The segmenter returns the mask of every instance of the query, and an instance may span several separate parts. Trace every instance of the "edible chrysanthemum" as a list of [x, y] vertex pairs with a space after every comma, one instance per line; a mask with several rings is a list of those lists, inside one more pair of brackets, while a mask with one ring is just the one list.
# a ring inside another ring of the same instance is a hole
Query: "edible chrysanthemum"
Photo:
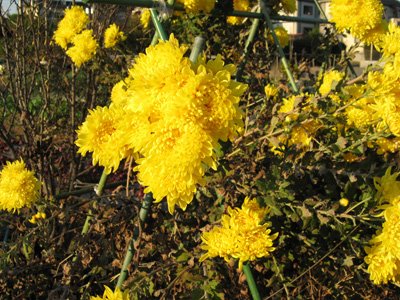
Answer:
[[109, 287], [105, 286], [104, 285], [105, 289], [104, 293], [102, 297], [98, 296], [94, 297], [95, 296], [91, 296], [90, 300], [129, 300], [129, 289], [128, 289], [123, 292], [121, 291], [119, 287], [116, 287], [115, 291], [113, 292]]
[[74, 36], [82, 31], [86, 26], [89, 22], [89, 17], [85, 12], [82, 6], [72, 6], [71, 8], [64, 11], [65, 15], [63, 19], [58, 23], [58, 28], [54, 33], [54, 37], [55, 43], [62, 47], [65, 51], [67, 48], [69, 43], [71, 43]]
[[72, 43], [75, 44], [67, 50], [66, 53], [72, 60], [77, 67], [79, 67], [83, 64], [88, 61], [96, 54], [96, 50], [98, 46], [97, 42], [93, 36], [93, 30], [84, 30], [79, 34], [75, 35], [72, 39]]
[[127, 37], [124, 34], [124, 32], [120, 31], [118, 26], [116, 24], [112, 24], [106, 29], [104, 37], [104, 44], [105, 48], [110, 48], [115, 47], [118, 42], [126, 40]]
[[76, 144], [80, 147], [79, 153], [93, 152], [93, 162], [104, 166], [107, 172], [117, 168], [121, 159], [136, 153], [140, 154], [136, 168], [138, 181], [145, 187], [145, 192], [152, 192], [156, 202], [166, 199], [171, 215], [178, 204], [184, 210], [192, 200], [198, 184], [205, 184], [204, 175], [208, 168], [217, 169], [215, 149], [220, 147], [218, 140], [226, 141], [238, 135], [243, 126], [242, 113], [239, 107], [240, 97], [248, 87], [230, 79], [235, 70], [234, 65], [224, 65], [220, 55], [214, 61], [199, 57], [195, 63], [184, 56], [188, 47], [180, 46], [172, 34], [168, 41], [159, 43], [146, 49], [146, 54], [140, 54], [129, 72], [129, 76], [115, 85], [112, 91], [110, 108], [99, 108], [91, 112], [84, 124], [79, 129]]
[[20, 161], [16, 161], [12, 163], [8, 162], [0, 173], [0, 209], [19, 213], [19, 211], [22, 207], [29, 206], [39, 198], [40, 194], [40, 190], [42, 183], [37, 180], [34, 175], [34, 172], [26, 169], [24, 161], [21, 159]]
[[253, 261], [257, 258], [268, 257], [273, 250], [274, 252], [273, 241], [277, 238], [278, 233], [270, 235], [271, 230], [267, 228], [270, 224], [261, 224], [265, 216], [270, 212], [270, 208], [261, 208], [256, 199], [251, 200], [247, 196], [241, 209], [239, 208], [234, 209], [228, 208], [228, 215], [222, 216], [222, 227], [216, 227], [210, 232], [203, 232], [202, 239], [205, 244], [201, 248], [208, 251], [200, 259], [201, 262], [208, 258], [219, 256], [229, 261], [230, 256], [239, 260], [239, 269], [241, 270], [244, 262], [249, 260]]

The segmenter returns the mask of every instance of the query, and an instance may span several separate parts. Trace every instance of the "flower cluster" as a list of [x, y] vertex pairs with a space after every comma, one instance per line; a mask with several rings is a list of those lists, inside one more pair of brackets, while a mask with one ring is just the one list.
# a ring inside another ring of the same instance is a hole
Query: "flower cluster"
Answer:
[[[280, 44], [282, 48], [284, 48], [289, 45], [290, 38], [288, 34], [288, 32], [285, 28], [281, 26], [277, 26], [274, 30], [278, 38]], [[269, 34], [268, 36], [268, 40], [272, 42], [274, 42], [272, 34]]]
[[379, 42], [379, 35], [385, 31], [385, 23], [382, 19], [383, 5], [379, 0], [332, 0], [330, 6], [330, 11], [332, 15], [330, 22], [334, 22], [339, 32], [344, 32], [347, 28], [353, 36], [355, 36], [364, 42], [368, 44], [372, 42], [375, 43]]
[[[71, 8], [64, 11], [65, 15], [63, 19], [58, 23], [58, 27], [54, 34], [54, 41], [65, 50], [67, 55], [71, 58], [75, 65], [79, 67], [84, 63], [91, 59], [95, 55], [98, 44], [94, 38], [92, 30], [85, 29], [89, 22], [89, 18], [82, 6], [72, 6]], [[68, 45], [72, 43], [73, 45], [68, 50]]]
[[125, 36], [123, 32], [119, 30], [119, 26], [115, 25], [117, 24], [112, 24], [106, 29], [104, 37], [104, 44], [105, 48], [114, 48], [118, 42], [126, 40], [127, 37]]
[[40, 194], [40, 190], [42, 183], [37, 180], [34, 176], [34, 172], [26, 170], [24, 161], [21, 159], [20, 161], [16, 161], [12, 163], [7, 162], [7, 164], [0, 173], [0, 210], [14, 211], [19, 211], [22, 207], [29, 206], [39, 198]]
[[108, 287], [104, 285], [105, 289], [104, 293], [102, 297], [98, 296], [95, 297], [93, 296], [90, 297], [90, 300], [129, 300], [129, 289], [128, 289], [123, 292], [117, 286], [114, 292]]
[[172, 214], [176, 203], [183, 209], [191, 202], [198, 183], [204, 184], [203, 177], [207, 168], [216, 169], [216, 155], [213, 147], [219, 147], [218, 140], [226, 141], [236, 136], [242, 125], [242, 113], [238, 106], [239, 99], [248, 86], [231, 80], [231, 76], [235, 70], [233, 65], [225, 65], [219, 55], [213, 60], [207, 61], [200, 57], [194, 64], [184, 55], [187, 49], [179, 44], [172, 34], [169, 40], [147, 48], [145, 54], [140, 54], [133, 66], [129, 71], [129, 76], [114, 86], [111, 96], [112, 104], [108, 107], [99, 107], [91, 111], [85, 122], [79, 128], [76, 144], [80, 147], [78, 152], [84, 155], [88, 152], [93, 152], [93, 163], [103, 165], [107, 173], [117, 169], [121, 160], [131, 155], [138, 157], [135, 169], [139, 182], [146, 187], [145, 192], [152, 192], [157, 203], [166, 197], [169, 205], [169, 210]]
[[372, 281], [377, 284], [386, 283], [389, 281], [400, 283], [400, 200], [400, 181], [395, 181], [399, 173], [391, 174], [391, 167], [389, 167], [382, 178], [374, 178], [374, 184], [378, 191], [377, 196], [380, 201], [388, 204], [380, 206], [384, 211], [378, 216], [383, 216], [385, 221], [382, 226], [382, 230], [377, 231], [375, 236], [369, 242], [372, 247], [364, 247], [367, 255], [364, 259], [368, 266], [368, 272]]
[[228, 215], [222, 216], [222, 227], [214, 227], [212, 231], [202, 233], [202, 239], [205, 244], [201, 248], [208, 251], [200, 259], [201, 262], [208, 258], [219, 256], [229, 262], [230, 256], [239, 260], [239, 269], [241, 270], [244, 262], [258, 258], [270, 256], [270, 252], [274, 251], [273, 242], [277, 237], [278, 233], [270, 235], [271, 230], [266, 228], [270, 225], [268, 223], [261, 225], [264, 218], [270, 211], [270, 208], [261, 208], [256, 199], [251, 200], [247, 196], [241, 209], [237, 208], [236, 209], [228, 208]]

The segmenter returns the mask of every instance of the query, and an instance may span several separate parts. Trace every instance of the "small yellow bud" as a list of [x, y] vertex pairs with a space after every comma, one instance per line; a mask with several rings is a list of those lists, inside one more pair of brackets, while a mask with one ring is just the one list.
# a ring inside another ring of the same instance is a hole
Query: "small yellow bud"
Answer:
[[349, 202], [350, 201], [346, 198], [342, 198], [342, 200], [341, 198], [339, 202], [340, 204], [340, 205], [345, 207], [348, 206]]

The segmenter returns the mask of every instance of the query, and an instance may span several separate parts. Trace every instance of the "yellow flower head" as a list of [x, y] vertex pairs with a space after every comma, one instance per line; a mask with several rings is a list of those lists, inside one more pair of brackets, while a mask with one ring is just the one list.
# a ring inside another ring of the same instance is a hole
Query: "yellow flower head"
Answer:
[[395, 180], [399, 174], [398, 172], [391, 174], [391, 167], [389, 167], [386, 171], [384, 176], [380, 178], [378, 177], [374, 177], [374, 183], [375, 187], [377, 190], [376, 199], [378, 199], [382, 197], [380, 201], [383, 202], [387, 202], [392, 203], [392, 199], [396, 199], [397, 196], [400, 195], [400, 182]]
[[276, 97], [280, 90], [280, 88], [275, 86], [276, 85], [271, 84], [267, 84], [269, 85], [265, 86], [264, 90], [267, 97]]
[[366, 31], [366, 32], [362, 38], [361, 41], [367, 45], [374, 44], [375, 46], [380, 48], [382, 45], [383, 40], [385, 37], [385, 35], [388, 30], [388, 24], [385, 20], [381, 20], [381, 23], [379, 24], [375, 27]]
[[400, 269], [400, 261], [394, 256], [389, 253], [382, 251], [382, 247], [376, 246], [370, 247], [365, 247], [364, 249], [367, 255], [364, 260], [368, 265], [368, 272], [370, 275], [370, 279], [376, 284], [386, 283], [391, 280], [395, 282], [399, 283], [398, 277]]
[[147, 29], [150, 23], [150, 19], [151, 15], [149, 9], [147, 9], [147, 8], [143, 10], [140, 16], [140, 21], [144, 28]]
[[106, 29], [104, 37], [104, 44], [105, 48], [110, 48], [115, 47], [118, 42], [126, 40], [127, 37], [123, 34], [125, 33], [121, 31], [119, 31], [119, 26], [115, 25], [117, 24], [112, 24]]
[[14, 212], [19, 210], [25, 206], [29, 206], [39, 198], [40, 194], [40, 190], [42, 183], [37, 180], [34, 176], [34, 172], [26, 170], [24, 161], [21, 159], [20, 161], [16, 161], [12, 163], [7, 162], [7, 164], [0, 173], [0, 209]]
[[69, 43], [71, 43], [74, 36], [79, 33], [84, 29], [89, 22], [89, 18], [82, 6], [72, 6], [71, 8], [64, 11], [65, 15], [63, 19], [58, 23], [58, 29], [54, 33], [54, 37], [55, 43], [62, 47], [62, 48], [66, 50]]
[[321, 85], [319, 88], [319, 92], [321, 95], [325, 95], [326, 94], [332, 90], [332, 84], [334, 81], [338, 82], [342, 80], [344, 78], [345, 74], [336, 70], [331, 70], [333, 71], [328, 72], [323, 75], [323, 80]]
[[193, 123], [178, 123], [171, 121], [164, 122], [160, 121], [152, 125], [151, 131], [155, 133], [150, 136], [147, 144], [143, 148], [141, 152], [145, 157], [137, 161], [138, 165], [135, 170], [139, 171], [138, 176], [139, 182], [147, 187], [145, 193], [152, 192], [156, 202], [160, 202], [166, 196], [171, 215], [178, 204], [184, 211], [191, 201], [196, 190], [196, 183], [204, 184], [204, 163], [215, 169], [216, 169], [215, 158], [213, 151], [213, 141], [200, 127]]
[[45, 219], [46, 218], [46, 214], [43, 212], [39, 212], [37, 213], [30, 218], [29, 221], [30, 223], [35, 224], [41, 219]]
[[[289, 45], [290, 38], [288, 34], [288, 32], [285, 28], [281, 26], [277, 26], [274, 30], [278, 38], [280, 44], [282, 48], [284, 48], [288, 45]], [[274, 40], [272, 34], [269, 34], [268, 36], [268, 40], [272, 42], [274, 42]]]
[[92, 34], [94, 30], [84, 30], [79, 34], [75, 35], [72, 39], [72, 43], [75, 44], [67, 50], [66, 53], [72, 60], [77, 67], [79, 67], [84, 63], [91, 59], [96, 54], [96, 50], [98, 46], [97, 42], [94, 38]]
[[332, 0], [330, 6], [330, 11], [333, 18], [329, 21], [334, 23], [339, 32], [344, 32], [347, 28], [351, 34], [361, 39], [367, 34], [369, 30], [373, 29], [381, 25], [383, 8], [382, 3], [378, 0]]
[[374, 103], [374, 99], [371, 97], [362, 97], [362, 96], [366, 89], [366, 85], [354, 85], [345, 87], [350, 95], [350, 99], [348, 100], [348, 104], [352, 103], [346, 108], [345, 112], [347, 119], [347, 124], [353, 126], [357, 128], [361, 128], [368, 127], [375, 118], [374, 114], [375, 112], [372, 106]]
[[[249, 4], [250, 6], [250, 1], [248, 0], [234, 0], [233, 5], [234, 10], [241, 11], [249, 11], [250, 9]], [[231, 24], [232, 25], [239, 25], [243, 23], [244, 17], [230, 16], [227, 18], [227, 23]]]
[[222, 228], [216, 226], [210, 233], [204, 232], [201, 238], [205, 244], [201, 249], [209, 251], [200, 258], [200, 262], [208, 258], [219, 256], [228, 261], [230, 256], [239, 259], [239, 269], [241, 270], [244, 262], [258, 258], [270, 256], [270, 252], [274, 251], [273, 242], [277, 237], [278, 233], [270, 235], [271, 230], [267, 228], [269, 224], [260, 225], [264, 217], [270, 210], [270, 208], [260, 208], [256, 199], [250, 200], [247, 196], [241, 209], [238, 208], [234, 209], [228, 208], [229, 215], [223, 215]]
[[186, 12], [196, 14], [202, 11], [204, 13], [209, 13], [214, 8], [216, 0], [177, 0], [177, 3], [182, 3]]
[[124, 120], [124, 110], [112, 104], [110, 107], [98, 107], [94, 110], [89, 110], [89, 114], [84, 122], [77, 131], [78, 135], [78, 139], [75, 143], [79, 148], [78, 152], [85, 156], [88, 151], [93, 153], [93, 165], [98, 163], [105, 167], [105, 171], [108, 175], [113, 168], [115, 172], [118, 167], [121, 160], [129, 156], [130, 152], [125, 143], [125, 139], [122, 131], [119, 126]]
[[289, 14], [291, 13], [295, 13], [297, 9], [296, 4], [296, 0], [281, 0], [281, 8], [284, 12]]
[[116, 287], [115, 291], [113, 292], [109, 287], [105, 286], [104, 285], [105, 289], [103, 296], [104, 297], [96, 296], [97, 297], [91, 296], [90, 300], [129, 300], [129, 289], [128, 289], [123, 292], [121, 291], [119, 287]]
[[395, 24], [391, 21], [388, 26], [388, 31], [384, 37], [381, 45], [382, 47], [382, 53], [383, 51], [385, 57], [389, 55], [392, 55], [399, 52], [400, 50], [400, 27]]

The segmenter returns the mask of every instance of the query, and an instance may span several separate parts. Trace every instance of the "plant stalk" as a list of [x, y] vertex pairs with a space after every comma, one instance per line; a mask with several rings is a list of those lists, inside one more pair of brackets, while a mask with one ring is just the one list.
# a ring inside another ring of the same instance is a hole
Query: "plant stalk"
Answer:
[[243, 265], [243, 270], [245, 274], [247, 282], [248, 282], [249, 288], [252, 295], [253, 300], [261, 300], [256, 284], [253, 276], [251, 270], [250, 266], [246, 263], [244, 264]]
[[152, 193], [147, 193], [143, 201], [142, 206], [139, 212], [139, 219], [140, 225], [135, 227], [134, 230], [133, 236], [129, 244], [128, 248], [118, 280], [116, 287], [119, 287], [122, 291], [122, 285], [126, 278], [128, 274], [128, 270], [127, 269], [132, 260], [135, 249], [134, 245], [138, 238], [140, 234], [140, 227], [145, 223], [150, 209], [153, 201]]

